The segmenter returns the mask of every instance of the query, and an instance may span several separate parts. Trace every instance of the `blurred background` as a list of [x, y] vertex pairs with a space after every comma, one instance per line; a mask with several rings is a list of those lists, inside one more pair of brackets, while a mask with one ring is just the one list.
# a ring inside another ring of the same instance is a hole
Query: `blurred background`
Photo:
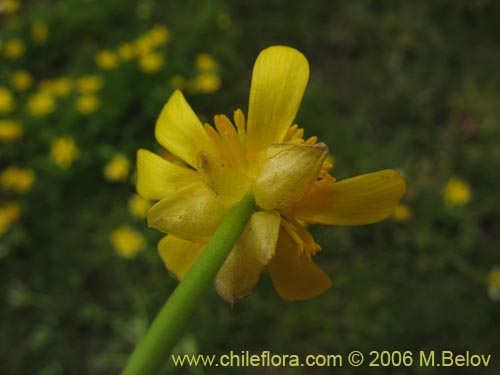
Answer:
[[[336, 160], [333, 175], [340, 179], [387, 168], [397, 168], [407, 179], [408, 192], [393, 216], [382, 223], [361, 227], [312, 227], [313, 234], [324, 250], [315, 258], [333, 280], [332, 289], [305, 303], [280, 300], [266, 274], [251, 296], [232, 307], [221, 300], [212, 288], [204, 297], [177, 348], [178, 353], [223, 354], [231, 350], [291, 354], [347, 353], [351, 350], [450, 350], [493, 355], [489, 369], [463, 369], [464, 373], [500, 374], [500, 235], [500, 200], [498, 196], [500, 161], [500, 3], [492, 0], [426, 1], [242, 1], [0, 0], [0, 373], [5, 374], [116, 374], [177, 282], [167, 273], [155, 249], [161, 233], [147, 227], [144, 217], [150, 203], [134, 194], [135, 154], [139, 147], [160, 151], [154, 139], [154, 123], [162, 107], [174, 89], [180, 87], [201, 119], [212, 123], [213, 115], [247, 109], [252, 66], [259, 51], [273, 44], [286, 44], [301, 50], [309, 60], [312, 75], [296, 122], [328, 145]], [[329, 368], [260, 368], [259, 374], [332, 373]], [[211, 374], [215, 369], [166, 367], [166, 373]], [[438, 369], [412, 367], [412, 373], [435, 374]], [[237, 368], [224, 373], [251, 373], [256, 370]], [[400, 374], [408, 370], [393, 368], [378, 372]], [[335, 368], [338, 373], [352, 373], [350, 368]]]

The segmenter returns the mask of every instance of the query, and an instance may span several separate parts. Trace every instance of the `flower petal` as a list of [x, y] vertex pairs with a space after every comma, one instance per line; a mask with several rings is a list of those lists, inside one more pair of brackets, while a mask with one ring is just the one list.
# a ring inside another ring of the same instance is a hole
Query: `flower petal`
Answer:
[[173, 154], [179, 157], [192, 166], [196, 166], [196, 157], [200, 151], [214, 152], [212, 144], [200, 121], [189, 105], [180, 91], [176, 90], [165, 105], [162, 110], [156, 123], [155, 134], [159, 143]]
[[396, 207], [404, 194], [406, 187], [405, 182], [399, 173], [393, 170], [383, 170], [336, 182], [326, 180], [316, 183], [302, 200], [295, 205], [292, 215], [297, 219], [312, 223], [316, 223], [328, 225], [362, 225], [377, 222], [388, 217]]
[[309, 66], [306, 58], [298, 51], [292, 48], [283, 46], [274, 46], [261, 51], [254, 65], [250, 94], [247, 128], [248, 136], [248, 150], [251, 158], [257, 155], [259, 151], [274, 143], [281, 142], [297, 113], [309, 78]]
[[168, 234], [167, 236], [163, 237], [158, 244], [158, 251], [167, 269], [179, 279], [182, 280], [184, 276], [200, 254], [204, 248], [204, 243], [199, 243], [185, 240]]
[[155, 154], [145, 149], [139, 149], [137, 153], [137, 192], [144, 198], [152, 200], [159, 200], [176, 191], [181, 187], [189, 185], [199, 180], [199, 176], [192, 170], [170, 162]]
[[239, 171], [236, 167], [223, 163], [206, 152], [201, 152], [198, 156], [197, 168], [200, 175], [208, 186], [224, 200], [228, 206], [231, 206], [242, 198], [243, 195], [250, 189], [251, 181], [248, 177]]
[[249, 295], [255, 287], [268, 261], [274, 254], [278, 237], [280, 222], [280, 215], [274, 211], [262, 211], [253, 214], [239, 240], [230, 253], [217, 275], [214, 284], [217, 291], [222, 298], [231, 303], [235, 303]]
[[269, 263], [269, 271], [274, 285], [279, 295], [283, 298], [289, 300], [303, 300], [311, 298], [320, 294], [327, 290], [331, 285], [331, 280], [314, 262], [305, 256], [300, 254], [297, 245], [291, 238], [287, 231], [282, 228], [280, 230], [278, 243], [275, 255]]
[[218, 200], [212, 190], [203, 183], [194, 183], [171, 194], [154, 205], [148, 212], [148, 222], [149, 226], [187, 240], [200, 241], [206, 240], [214, 233], [225, 214], [224, 208]]
[[328, 148], [323, 142], [315, 145], [309, 145], [290, 143], [271, 145], [266, 152], [266, 159], [263, 163], [257, 179], [253, 187], [253, 191], [258, 205], [264, 209], [271, 209], [286, 206], [302, 198], [312, 186], [318, 176], [328, 152]]

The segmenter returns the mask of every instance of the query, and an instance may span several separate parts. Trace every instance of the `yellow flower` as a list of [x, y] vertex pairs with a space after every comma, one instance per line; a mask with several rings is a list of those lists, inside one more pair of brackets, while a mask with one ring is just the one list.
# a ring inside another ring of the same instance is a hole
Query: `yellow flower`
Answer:
[[133, 45], [130, 43], [121, 43], [117, 48], [117, 52], [119, 57], [124, 60], [129, 60], [133, 58], [135, 54], [135, 50]]
[[22, 125], [18, 121], [10, 120], [0, 120], [0, 141], [8, 142], [22, 138], [23, 130]]
[[77, 88], [80, 93], [85, 94], [90, 94], [94, 93], [98, 91], [102, 88], [103, 84], [103, 80], [100, 76], [92, 75], [86, 75], [77, 80]]
[[144, 239], [140, 233], [131, 228], [127, 226], [123, 226], [116, 229], [111, 233], [110, 238], [111, 243], [115, 250], [118, 255], [126, 258], [130, 258], [135, 257], [138, 251], [142, 250], [144, 243]]
[[20, 5], [20, 1], [18, 0], [3, 0], [0, 4], [0, 13], [2, 13], [2, 11], [7, 14], [11, 14], [16, 12], [19, 9]]
[[175, 89], [181, 89], [185, 87], [186, 83], [186, 81], [184, 77], [180, 75], [174, 75], [170, 80], [170, 85]]
[[495, 301], [496, 301], [500, 300], [500, 267], [496, 266], [495, 266], [490, 272], [487, 278], [488, 293], [491, 299]]
[[56, 96], [63, 97], [68, 96], [71, 92], [73, 88], [74, 85], [72, 79], [68, 77], [61, 77], [57, 79], [56, 79], [49, 84], [50, 88], [49, 91], [53, 93]]
[[20, 57], [24, 54], [25, 48], [24, 44], [21, 40], [16, 38], [12, 38], [12, 39], [7, 40], [4, 44], [3, 48], [5, 56], [11, 59], [16, 59]]
[[170, 37], [170, 34], [168, 30], [165, 26], [161, 25], [157, 25], [151, 29], [148, 34], [149, 40], [150, 38], [152, 46], [157, 46], [162, 45], [168, 42]]
[[459, 178], [454, 177], [450, 179], [444, 188], [444, 201], [447, 206], [457, 206], [464, 205], [470, 201], [471, 194], [469, 185], [466, 182]]
[[30, 189], [33, 184], [35, 180], [35, 175], [33, 171], [29, 169], [25, 169], [19, 168], [15, 166], [8, 166], [0, 175], [0, 184], [7, 190], [22, 193], [26, 192]]
[[76, 103], [76, 108], [80, 113], [85, 114], [89, 114], [93, 113], [99, 108], [100, 104], [99, 98], [97, 96], [89, 94], [90, 95], [84, 95], [77, 98]]
[[33, 116], [37, 117], [44, 116], [54, 111], [55, 107], [55, 102], [53, 97], [48, 91], [44, 90], [36, 93], [30, 96], [28, 100], [27, 106], [29, 113]]
[[51, 151], [50, 156], [53, 162], [57, 165], [65, 169], [70, 167], [76, 159], [78, 159], [80, 155], [80, 151], [75, 144], [73, 138], [68, 136], [65, 136], [54, 139], [51, 143]]
[[196, 65], [198, 69], [204, 72], [211, 72], [215, 70], [217, 66], [215, 61], [209, 54], [203, 53], [204, 54], [199, 54], [196, 59]]
[[392, 216], [394, 220], [399, 221], [405, 221], [409, 220], [412, 216], [412, 213], [410, 207], [404, 204], [399, 204], [394, 211]]
[[0, 235], [6, 232], [11, 226], [13, 224], [19, 220], [21, 212], [19, 205], [13, 202], [9, 202], [0, 207]]
[[34, 24], [33, 24], [31, 28], [31, 32], [32, 38], [35, 42], [39, 44], [43, 44], [47, 39], [48, 35], [48, 30], [47, 26], [43, 23], [38, 22]]
[[137, 55], [144, 55], [149, 53], [153, 50], [154, 46], [152, 42], [152, 39], [147, 35], [143, 35], [135, 40], [133, 44], [133, 48]]
[[132, 216], [136, 218], [137, 219], [142, 219], [146, 218], [146, 215], [148, 211], [151, 206], [151, 202], [145, 199], [140, 196], [135, 194], [135, 195], [131, 196], [128, 202], [128, 209]]
[[203, 73], [195, 77], [193, 84], [193, 88], [196, 92], [207, 93], [211, 93], [216, 91], [220, 88], [221, 82], [219, 76], [215, 74], [211, 73]]
[[113, 51], [109, 50], [103, 50], [96, 54], [95, 60], [97, 65], [101, 68], [106, 70], [113, 69], [117, 67], [119, 63], [119, 58], [117, 54]]
[[0, 114], [6, 114], [10, 112], [14, 109], [15, 105], [14, 99], [12, 95], [9, 90], [4, 87], [0, 86]]
[[328, 172], [332, 165], [326, 161], [329, 148], [314, 137], [304, 140], [302, 128], [292, 125], [308, 81], [309, 67], [306, 59], [298, 50], [276, 45], [261, 52], [254, 66], [249, 101], [248, 122], [240, 109], [234, 112], [234, 125], [228, 117], [220, 115], [214, 117], [215, 127], [202, 124], [180, 91], [175, 91], [162, 110], [157, 121], [155, 135], [160, 144], [184, 163], [172, 162], [141, 148], [137, 156], [138, 177], [137, 192], [146, 199], [159, 200], [148, 212], [148, 225], [169, 234], [158, 243], [159, 252], [167, 268], [180, 279], [185, 275], [219, 225], [228, 210], [248, 192], [252, 192], [261, 211], [253, 214], [243, 233], [216, 277], [214, 286], [222, 298], [233, 303], [247, 296], [254, 288], [266, 266], [279, 295], [286, 299], [297, 300], [308, 299], [325, 291], [332, 284], [329, 278], [313, 261], [311, 257], [321, 249], [303, 223], [331, 225], [359, 225], [377, 222], [391, 215], [405, 191], [405, 181], [395, 170], [385, 170], [367, 174], [337, 182]]
[[11, 83], [14, 88], [19, 91], [23, 91], [30, 87], [32, 85], [33, 79], [31, 75], [27, 71], [23, 70], [16, 70], [12, 75], [11, 79]]
[[130, 161], [124, 154], [118, 154], [113, 157], [113, 159], [106, 164], [103, 170], [103, 174], [107, 180], [114, 182], [124, 181], [127, 177], [130, 169]]
[[156, 72], [162, 67], [164, 63], [164, 59], [162, 55], [158, 53], [153, 52], [140, 56], [138, 63], [140, 71], [147, 74]]

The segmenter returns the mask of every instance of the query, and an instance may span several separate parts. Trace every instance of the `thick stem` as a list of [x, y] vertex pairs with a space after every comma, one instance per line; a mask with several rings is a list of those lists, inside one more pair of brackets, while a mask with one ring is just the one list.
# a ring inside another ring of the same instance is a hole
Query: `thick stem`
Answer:
[[248, 194], [230, 210], [205, 248], [184, 278], [179, 284], [161, 309], [148, 331], [139, 343], [129, 359], [122, 375], [136, 375], [141, 374], [153, 375], [158, 373], [166, 363], [172, 350], [180, 336], [185, 325], [191, 316], [198, 302], [200, 297], [212, 282], [233, 247], [236, 243], [251, 216], [257, 209], [253, 195]]

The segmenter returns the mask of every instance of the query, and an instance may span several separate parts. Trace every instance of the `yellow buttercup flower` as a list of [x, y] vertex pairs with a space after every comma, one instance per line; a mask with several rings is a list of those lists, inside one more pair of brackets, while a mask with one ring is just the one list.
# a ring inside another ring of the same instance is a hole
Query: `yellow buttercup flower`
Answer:
[[412, 215], [412, 213], [410, 207], [404, 204], [401, 204], [397, 206], [392, 215], [392, 218], [397, 221], [406, 221], [410, 219]]
[[321, 249], [304, 224], [345, 225], [359, 225], [377, 222], [391, 215], [405, 191], [405, 181], [395, 170], [385, 170], [367, 174], [337, 182], [329, 173], [328, 148], [314, 137], [304, 140], [302, 129], [293, 123], [309, 78], [309, 67], [306, 59], [298, 50], [276, 45], [261, 52], [254, 66], [251, 86], [247, 122], [241, 109], [234, 112], [234, 125], [228, 117], [220, 115], [214, 117], [215, 127], [200, 122], [180, 91], [175, 91], [162, 110], [157, 121], [155, 134], [159, 143], [182, 162], [172, 162], [141, 148], [137, 156], [138, 177], [137, 192], [146, 199], [159, 201], [148, 212], [149, 225], [169, 234], [158, 243], [159, 252], [167, 268], [180, 279], [185, 275], [217, 228], [229, 209], [248, 192], [252, 192], [261, 211], [254, 214], [215, 279], [215, 288], [224, 300], [234, 303], [250, 294], [267, 265], [277, 292], [285, 299], [298, 300], [308, 299], [325, 291], [332, 284], [329, 278], [313, 261], [311, 257]]
[[109, 50], [103, 50], [96, 54], [95, 60], [97, 65], [101, 68], [106, 70], [113, 69], [117, 67], [119, 63], [119, 58], [117, 54], [113, 51]]
[[31, 28], [32, 39], [38, 44], [42, 44], [47, 40], [48, 36], [48, 29], [45, 23], [38, 22], [34, 24], [33, 24]]
[[201, 54], [199, 54], [196, 59], [196, 65], [198, 69], [204, 72], [212, 72], [216, 69], [217, 65], [215, 61], [209, 54], [205, 53]]
[[32, 85], [33, 79], [30, 73], [24, 70], [17, 70], [12, 74], [11, 81], [12, 87], [17, 90], [19, 91], [23, 91], [30, 87]]
[[69, 95], [72, 91], [74, 86], [73, 80], [71, 78], [67, 77], [61, 77], [54, 80], [49, 83], [49, 91], [55, 95], [56, 96], [61, 97], [65, 97]]
[[153, 46], [157, 46], [162, 45], [168, 42], [170, 37], [170, 34], [168, 30], [165, 26], [161, 25], [157, 25], [151, 29], [148, 34], [148, 38], [150, 39]]
[[443, 195], [444, 193], [444, 201], [447, 206], [457, 206], [464, 205], [470, 201], [471, 194], [469, 185], [464, 181], [459, 178], [455, 177], [450, 179], [444, 188]]
[[35, 180], [35, 175], [33, 171], [29, 169], [25, 169], [14, 166], [10, 166], [1, 172], [0, 177], [0, 183], [5, 190], [21, 193], [27, 192], [31, 187]]
[[104, 84], [103, 80], [100, 76], [92, 75], [85, 75], [78, 79], [77, 84], [77, 89], [80, 93], [85, 94], [92, 94], [100, 90]]
[[218, 90], [221, 84], [221, 80], [220, 80], [219, 76], [213, 73], [203, 73], [195, 77], [192, 83], [194, 91], [204, 93], [210, 93], [214, 92]]
[[7, 40], [4, 44], [3, 48], [3, 52], [6, 57], [12, 59], [16, 59], [20, 57], [24, 54], [25, 48], [24, 44], [21, 40], [16, 38], [14, 38]]
[[124, 154], [118, 154], [113, 157], [113, 159], [106, 164], [103, 170], [103, 174], [107, 180], [114, 182], [124, 181], [127, 177], [129, 173], [130, 167], [130, 161]]
[[125, 258], [131, 258], [135, 256], [139, 251], [143, 249], [144, 245], [144, 239], [140, 233], [131, 228], [127, 226], [123, 226], [116, 229], [111, 233], [110, 238], [111, 243], [115, 250], [117, 254]]
[[7, 88], [0, 86], [0, 114], [5, 114], [9, 113], [13, 110], [15, 106], [15, 102], [13, 97], [9, 90]]
[[99, 108], [100, 104], [99, 98], [97, 96], [90, 94], [86, 95], [84, 95], [77, 98], [76, 103], [76, 108], [80, 113], [85, 114], [89, 114], [93, 113]]
[[0, 120], [0, 141], [8, 142], [16, 140], [21, 138], [23, 133], [23, 129], [21, 124], [17, 121], [11, 120]]
[[54, 111], [55, 107], [55, 102], [53, 96], [49, 92], [44, 90], [45, 91], [40, 91], [30, 96], [27, 103], [28, 112], [35, 117], [39, 117], [44, 116]]
[[72, 137], [65, 136], [54, 139], [51, 144], [51, 149], [50, 156], [53, 162], [60, 167], [65, 169], [70, 167], [76, 159], [78, 159], [80, 155], [80, 152], [75, 143]]
[[19, 9], [20, 5], [20, 1], [18, 0], [2, 0], [2, 2], [0, 2], [0, 13], [2, 13], [2, 11], [7, 14], [11, 14], [16, 12]]
[[496, 266], [490, 271], [488, 275], [487, 280], [488, 293], [491, 299], [495, 301], [496, 301], [500, 300], [500, 267]]
[[119, 57], [124, 60], [128, 60], [132, 59], [135, 55], [135, 51], [134, 46], [130, 43], [121, 43], [117, 48], [117, 52]]
[[128, 209], [132, 216], [137, 219], [142, 219], [146, 218], [147, 213], [151, 206], [151, 202], [145, 199], [140, 196], [135, 194], [135, 195], [131, 196], [128, 202]]
[[13, 224], [19, 220], [21, 212], [19, 205], [17, 203], [9, 202], [0, 207], [0, 235], [6, 232], [11, 226]]
[[156, 72], [162, 67], [164, 63], [164, 57], [160, 54], [155, 52], [151, 52], [140, 56], [139, 61], [138, 59], [138, 64], [140, 71], [147, 74]]
[[186, 85], [186, 80], [183, 76], [179, 75], [174, 75], [170, 80], [170, 85], [175, 89], [183, 89]]

